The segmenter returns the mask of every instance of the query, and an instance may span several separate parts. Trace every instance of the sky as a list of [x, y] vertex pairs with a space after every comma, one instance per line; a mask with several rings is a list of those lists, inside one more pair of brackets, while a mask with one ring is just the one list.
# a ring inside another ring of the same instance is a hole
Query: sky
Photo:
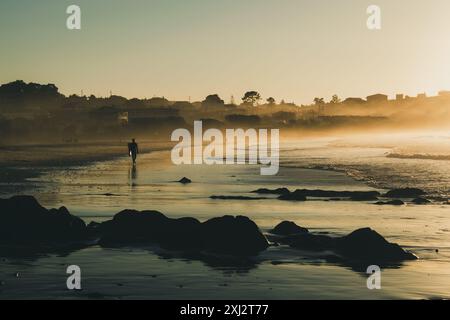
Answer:
[[[203, 100], [206, 95], [216, 93], [228, 102], [233, 94], [237, 102], [248, 90], [258, 90], [263, 98], [272, 97], [299, 104], [312, 102], [314, 97], [323, 97], [327, 100], [334, 94], [344, 97], [361, 97], [380, 92], [392, 96], [398, 93], [413, 95], [423, 92], [433, 95], [439, 90], [450, 89], [450, 0], [194, 0], [0, 0], [0, 84], [19, 79], [29, 82], [55, 83], [63, 94], [81, 93], [107, 96], [111, 93], [131, 98], [149, 98], [155, 96], [164, 96], [172, 100]], [[73, 3], [81, 7], [81, 30], [67, 30], [66, 25], [66, 8]], [[366, 25], [368, 5], [380, 5], [382, 17], [382, 30], [369, 30]]]

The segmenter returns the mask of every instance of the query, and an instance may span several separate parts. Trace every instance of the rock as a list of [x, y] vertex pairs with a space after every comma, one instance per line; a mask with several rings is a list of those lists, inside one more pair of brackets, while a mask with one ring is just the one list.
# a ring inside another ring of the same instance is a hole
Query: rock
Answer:
[[407, 260], [414, 260], [418, 258], [415, 255], [403, 249], [398, 245], [394, 243], [390, 243], [379, 234], [370, 228], [363, 228], [355, 231], [346, 236], [340, 237], [332, 237], [324, 235], [320, 235], [309, 233], [302, 233], [289, 236], [278, 241], [297, 249], [319, 252], [328, 251], [333, 252], [345, 262], [359, 262], [377, 264], [395, 263]]
[[298, 189], [291, 193], [282, 194], [278, 199], [283, 200], [290, 200], [305, 201], [307, 197], [329, 198], [336, 199], [344, 198], [348, 198], [354, 201], [371, 201], [376, 200], [380, 193], [376, 191], [343, 191], [321, 190]]
[[268, 248], [268, 242], [255, 223], [247, 217], [241, 216], [234, 217], [232, 216], [223, 216], [225, 217], [214, 218], [207, 221], [202, 224], [202, 234], [204, 242], [204, 248], [206, 251], [236, 255], [254, 255]]
[[420, 197], [413, 199], [412, 202], [413, 203], [417, 205], [422, 205], [431, 203], [431, 201], [427, 199]]
[[332, 250], [335, 246], [335, 239], [331, 237], [323, 235], [317, 235], [309, 233], [304, 233], [302, 234], [298, 234], [294, 236], [291, 236], [284, 240], [283, 242], [294, 248], [303, 250], [314, 251], [319, 251]]
[[385, 201], [379, 201], [374, 204], [378, 205], [394, 205], [398, 206], [405, 205], [405, 204], [402, 200], [396, 199], [397, 200]]
[[184, 177], [177, 182], [184, 184], [189, 184], [193, 182], [188, 178]]
[[32, 245], [49, 244], [60, 245], [66, 242], [71, 242], [85, 240], [87, 235], [87, 229], [83, 220], [70, 214], [68, 210], [64, 207], [48, 210], [40, 205], [34, 197], [30, 196], [15, 196], [8, 199], [0, 199], [0, 240], [6, 244], [10, 245], [19, 244], [34, 244]]
[[416, 198], [426, 194], [426, 192], [420, 189], [416, 188], [401, 188], [397, 189], [394, 189], [387, 192], [384, 196], [390, 198]]
[[375, 194], [375, 193], [368, 192], [364, 192], [358, 193], [360, 192], [355, 192], [350, 198], [350, 200], [355, 201], [374, 201], [378, 200], [378, 198]]
[[363, 198], [374, 198], [380, 195], [380, 193], [376, 191], [344, 191], [322, 190], [316, 190], [300, 189], [296, 191], [303, 193], [305, 196], [309, 197], [313, 197], [336, 198], [342, 197], [347, 198], [356, 198], [354, 199]]
[[277, 198], [280, 200], [297, 201], [306, 201], [307, 199], [306, 197], [301, 191], [297, 190], [296, 191], [286, 194], [281, 195]]
[[124, 210], [115, 215], [113, 220], [107, 221], [101, 224], [99, 228], [101, 234], [100, 245], [105, 246], [116, 246], [134, 244], [141, 245], [151, 243], [158, 244], [164, 247], [178, 249], [201, 247], [199, 234], [201, 222], [193, 218], [170, 219], [158, 211], [146, 211]]
[[210, 199], [227, 200], [259, 200], [266, 199], [268, 198], [260, 197], [256, 197], [238, 196], [226, 196], [218, 195], [220, 196], [215, 195], [210, 196]]
[[100, 227], [101, 238], [100, 245], [107, 246], [158, 244], [164, 248], [198, 252], [204, 251], [234, 255], [253, 255], [267, 248], [268, 242], [259, 230], [255, 223], [246, 217], [240, 216], [236, 217], [228, 216], [211, 219], [203, 223], [193, 218], [170, 219], [158, 211], [144, 211], [124, 210], [114, 216], [113, 220], [102, 223]]
[[281, 195], [288, 194], [291, 192], [286, 188], [281, 188], [270, 190], [272, 189], [260, 188], [262, 189], [258, 189], [251, 192], [253, 193], [264, 194], [268, 194]]
[[369, 228], [363, 228], [355, 231], [346, 236], [343, 237], [336, 240], [336, 251], [348, 258], [359, 261], [364, 261], [370, 263], [376, 264], [378, 263], [395, 262], [407, 260], [414, 260], [418, 258], [411, 253], [403, 249], [398, 245], [394, 243], [390, 243], [375, 231]]
[[284, 221], [280, 223], [279, 223], [275, 228], [270, 231], [272, 234], [280, 235], [284, 235], [284, 236], [303, 233], [309, 233], [308, 229], [299, 226], [293, 222], [289, 221]]

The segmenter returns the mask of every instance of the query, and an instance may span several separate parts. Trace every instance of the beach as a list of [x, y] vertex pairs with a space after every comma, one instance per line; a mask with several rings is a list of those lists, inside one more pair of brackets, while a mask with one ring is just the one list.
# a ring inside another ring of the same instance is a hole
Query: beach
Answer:
[[[290, 140], [282, 146], [280, 173], [274, 177], [260, 176], [258, 165], [229, 165], [217, 166], [195, 165], [174, 166], [170, 160], [170, 148], [151, 148], [139, 156], [137, 166], [133, 168], [128, 157], [113, 153], [106, 159], [85, 159], [79, 163], [43, 164], [35, 174], [16, 180], [12, 187], [10, 181], [3, 180], [0, 185], [1, 198], [19, 194], [31, 194], [46, 208], [67, 207], [71, 213], [82, 218], [86, 223], [106, 221], [122, 209], [157, 210], [172, 218], [193, 217], [202, 221], [224, 215], [245, 215], [254, 221], [265, 234], [282, 220], [292, 221], [312, 232], [341, 236], [362, 227], [369, 227], [418, 256], [419, 260], [406, 262], [382, 269], [382, 290], [368, 290], [366, 283], [368, 275], [343, 264], [326, 261], [321, 257], [285, 246], [273, 246], [249, 260], [227, 265], [220, 262], [186, 258], [182, 253], [164, 250], [157, 247], [139, 247], [105, 248], [94, 246], [62, 254], [50, 254], [26, 258], [3, 257], [0, 270], [0, 296], [7, 299], [33, 298], [94, 299], [383, 299], [399, 298], [428, 299], [449, 298], [450, 271], [450, 224], [449, 207], [443, 200], [449, 190], [445, 174], [448, 162], [444, 160], [388, 158], [396, 145], [376, 144], [363, 147], [352, 141], [339, 138]], [[374, 191], [385, 192], [391, 188], [417, 185], [421, 175], [431, 177], [443, 173], [439, 179], [422, 181], [422, 185], [433, 198], [433, 203], [426, 205], [380, 206], [368, 201], [310, 199], [304, 202], [281, 201], [271, 196], [261, 200], [210, 199], [214, 195], [255, 197], [252, 191], [261, 188], [315, 189], [345, 191]], [[65, 289], [66, 267], [73, 264], [81, 266], [83, 290], [75, 292]], [[26, 166], [12, 163], [5, 170], [27, 170]], [[184, 177], [191, 179], [192, 183], [183, 185], [176, 181]], [[409, 171], [419, 161], [421, 170]]]

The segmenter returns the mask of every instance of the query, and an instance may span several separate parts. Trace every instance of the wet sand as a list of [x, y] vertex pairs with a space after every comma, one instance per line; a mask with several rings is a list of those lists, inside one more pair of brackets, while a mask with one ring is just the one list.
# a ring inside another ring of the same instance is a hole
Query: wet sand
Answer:
[[[5, 193], [20, 193], [24, 190], [16, 185], [25, 185], [27, 181], [38, 177], [44, 172], [61, 168], [65, 168], [88, 165], [92, 163], [111, 160], [121, 157], [127, 154], [127, 141], [97, 141], [99, 142], [64, 144], [38, 144], [7, 146], [5, 145], [0, 145], [0, 194]], [[166, 150], [170, 147], [171, 143], [166, 141], [144, 141], [140, 143], [141, 153], [147, 153], [151, 151]], [[33, 190], [33, 186], [31, 186], [31, 193]]]
[[[259, 166], [172, 166], [167, 151], [155, 151], [141, 156], [135, 170], [128, 159], [124, 157], [77, 166], [47, 168], [37, 177], [18, 183], [18, 189], [30, 191], [46, 207], [67, 206], [72, 213], [82, 217], [86, 222], [106, 220], [124, 208], [159, 210], [170, 217], [192, 216], [203, 221], [209, 218], [226, 214], [242, 214], [250, 217], [266, 232], [282, 220], [290, 220], [313, 231], [341, 235], [361, 227], [371, 227], [391, 241], [396, 242], [418, 255], [422, 259], [382, 270], [382, 290], [368, 290], [366, 286], [367, 275], [353, 270], [349, 267], [327, 262], [322, 259], [284, 246], [272, 247], [248, 263], [239, 266], [194, 260], [155, 248], [135, 248], [105, 249], [96, 246], [62, 255], [50, 255], [25, 259], [8, 259], [1, 261], [0, 278], [4, 283], [0, 288], [2, 298], [125, 299], [129, 298], [146, 299], [242, 299], [338, 299], [435, 298], [449, 297], [450, 243], [448, 206], [436, 204], [424, 206], [408, 205], [399, 207], [375, 205], [369, 202], [333, 201], [307, 201], [301, 203], [268, 199], [249, 201], [209, 199], [212, 194], [255, 196], [250, 191], [260, 188], [275, 188], [279, 187], [336, 190], [378, 190], [341, 172], [290, 167], [282, 167], [278, 176], [270, 178], [259, 176]], [[79, 264], [83, 273], [82, 292], [70, 292], [65, 289], [65, 267], [70, 264]], [[174, 182], [185, 176], [193, 180], [192, 184], [184, 185]], [[21, 277], [14, 277], [17, 271]]]

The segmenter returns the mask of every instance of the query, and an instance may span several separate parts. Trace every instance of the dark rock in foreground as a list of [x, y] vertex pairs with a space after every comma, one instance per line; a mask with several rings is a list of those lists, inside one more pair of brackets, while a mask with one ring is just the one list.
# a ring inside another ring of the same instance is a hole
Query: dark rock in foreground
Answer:
[[299, 226], [293, 222], [289, 221], [284, 221], [280, 223], [279, 223], [275, 228], [270, 231], [272, 234], [281, 235], [285, 235], [283, 236], [298, 234], [305, 233], [309, 233], [308, 229]]
[[256, 254], [268, 248], [268, 242], [255, 223], [247, 217], [241, 216], [234, 217], [232, 216], [225, 216], [218, 218], [214, 218], [202, 223], [202, 227], [201, 234], [203, 238], [204, 249], [208, 251], [221, 253], [247, 255]]
[[328, 250], [336, 253], [341, 256], [345, 261], [356, 261], [368, 263], [379, 264], [394, 262], [399, 262], [407, 260], [414, 260], [418, 258], [415, 255], [403, 249], [398, 245], [394, 243], [390, 243], [379, 234], [370, 228], [363, 228], [355, 231], [346, 236], [333, 238], [325, 235], [303, 234], [288, 237], [283, 241], [294, 248], [313, 251], [324, 251]]
[[402, 188], [398, 189], [394, 189], [387, 192], [384, 196], [390, 198], [416, 198], [426, 194], [426, 192], [420, 189], [416, 188]]
[[259, 230], [255, 223], [246, 217], [240, 216], [236, 217], [226, 216], [219, 218], [214, 218], [202, 223], [193, 218], [170, 219], [157, 211], [140, 211], [125, 210], [114, 216], [113, 220], [102, 223], [100, 227], [101, 238], [99, 243], [103, 246], [117, 246], [135, 244], [156, 244], [169, 249], [180, 249], [188, 251], [204, 251], [234, 255], [254, 255], [267, 248], [268, 242]]
[[189, 184], [193, 182], [188, 178], [184, 177], [177, 182], [184, 184]]
[[264, 194], [268, 194], [281, 195], [288, 194], [291, 192], [286, 188], [270, 189], [264, 188], [260, 188], [262, 189], [258, 189], [251, 192], [253, 193]]
[[[222, 254], [239, 257], [256, 255], [268, 247], [268, 241], [252, 220], [243, 216], [225, 216], [211, 219], [203, 223], [193, 218], [172, 219], [157, 211], [145, 211], [125, 210], [115, 215], [112, 220], [101, 223], [91, 223], [88, 228], [81, 219], [72, 215], [64, 208], [46, 210], [33, 197], [17, 196], [6, 200], [0, 199], [0, 246], [11, 248], [19, 244], [28, 250], [33, 250], [41, 245], [46, 247], [77, 243], [87, 246], [86, 241], [90, 236], [96, 236], [100, 239], [99, 244], [103, 246], [138, 246], [152, 244], [168, 249], [179, 250], [183, 252], [196, 254], [205, 252]], [[273, 228], [272, 233], [278, 236], [277, 241], [289, 245], [294, 248], [312, 251], [331, 251], [344, 260], [376, 264], [416, 259], [417, 257], [406, 251], [396, 244], [390, 243], [377, 233], [369, 228], [359, 229], [343, 237], [332, 237], [325, 235], [309, 233], [307, 229], [301, 227], [292, 222], [285, 221]]]
[[364, 229], [359, 229], [337, 240], [337, 251], [344, 256], [356, 260], [376, 263], [377, 262], [391, 262], [417, 259], [417, 257], [411, 253], [403, 249], [398, 245], [394, 243], [390, 243], [375, 231], [369, 228], [362, 228]]
[[374, 203], [377, 205], [393, 205], [398, 206], [405, 205], [405, 203], [401, 200], [395, 199], [397, 200], [385, 201], [381, 201]]
[[335, 239], [331, 237], [323, 235], [318, 235], [309, 233], [306, 233], [288, 237], [286, 240], [279, 241], [285, 243], [286, 243], [292, 247], [298, 249], [312, 251], [321, 251], [330, 250], [334, 249], [335, 245]]
[[431, 203], [431, 201], [427, 199], [420, 197], [413, 199], [412, 202], [413, 203], [418, 205], [422, 205]]
[[160, 244], [168, 248], [182, 249], [196, 247], [200, 246], [200, 238], [198, 233], [200, 229], [200, 222], [193, 218], [170, 219], [158, 211], [146, 211], [124, 210], [115, 215], [113, 219], [100, 224], [98, 228], [100, 236], [100, 245], [105, 246], [111, 246], [130, 245], [135, 244], [139, 245], [151, 243]]
[[52, 209], [48, 210], [40, 205], [34, 197], [30, 196], [15, 196], [9, 199], [0, 199], [0, 242], [7, 245], [22, 244], [29, 244], [37, 246], [42, 244], [53, 243], [60, 245], [64, 242], [72, 242], [85, 240], [87, 235], [87, 229], [83, 220], [70, 214], [66, 208]]

